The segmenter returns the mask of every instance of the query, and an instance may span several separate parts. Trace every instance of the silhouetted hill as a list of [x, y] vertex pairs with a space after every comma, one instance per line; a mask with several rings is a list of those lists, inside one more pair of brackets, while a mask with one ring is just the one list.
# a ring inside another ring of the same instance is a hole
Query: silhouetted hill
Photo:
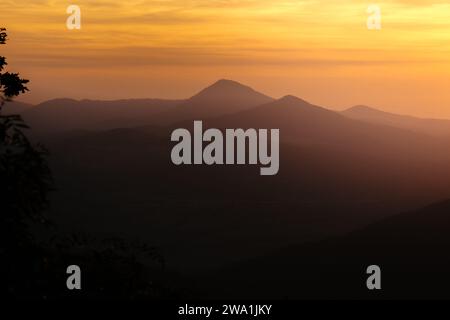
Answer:
[[237, 112], [272, 101], [273, 99], [237, 82], [229, 80], [220, 80], [186, 100], [139, 99], [131, 100], [104, 101], [88, 100], [58, 99], [47, 101], [32, 108], [23, 114], [26, 121], [33, 127], [34, 131], [46, 133], [77, 130], [106, 130], [116, 128], [128, 128], [147, 125], [157, 126], [170, 124], [185, 120], [204, 119]]
[[[295, 243], [301, 243], [348, 232], [380, 218], [444, 198], [450, 194], [450, 152], [447, 142], [417, 132], [355, 120], [291, 96], [253, 106], [260, 101], [270, 99], [234, 82], [220, 81], [191, 100], [182, 102], [167, 102], [168, 110], [146, 117], [146, 126], [127, 128], [121, 120], [121, 129], [102, 130], [85, 116], [76, 118], [78, 124], [86, 122], [94, 129], [48, 136], [44, 142], [51, 151], [51, 161], [57, 189], [52, 195], [51, 214], [58, 223], [68, 229], [136, 236], [161, 248], [169, 264], [182, 269], [216, 266], [262, 254]], [[193, 120], [204, 120], [204, 127], [231, 128], [280, 128], [280, 170], [277, 176], [261, 177], [257, 166], [174, 166], [169, 155], [174, 144], [170, 140], [171, 130], [183, 127], [192, 130]], [[229, 103], [222, 103], [223, 95], [218, 94], [223, 86], [246, 97], [241, 105], [236, 99], [235, 113], [229, 114]], [[57, 119], [75, 126], [62, 110], [58, 118], [46, 117], [49, 126], [55, 125]], [[77, 110], [80, 102], [66, 101], [68, 107]], [[125, 101], [118, 113], [126, 120]], [[93, 119], [104, 120], [106, 107]], [[148, 103], [142, 103], [143, 110], [148, 110]], [[82, 109], [80, 114], [93, 114]], [[159, 101], [154, 108], [160, 110]]]
[[246, 110], [259, 105], [273, 101], [273, 99], [252, 89], [252, 88], [231, 80], [219, 80], [210, 86], [202, 90], [197, 94], [187, 100], [169, 112], [160, 115], [157, 121], [161, 124], [162, 123], [168, 124], [186, 120], [200, 120], [234, 113]]
[[227, 110], [223, 110], [227, 113], [233, 113], [241, 110], [242, 106], [246, 108], [263, 104], [272, 101], [273, 99], [265, 95], [260, 93], [249, 87], [235, 81], [222, 79], [216, 82], [210, 86], [202, 90], [197, 94], [192, 97], [185, 102], [184, 105], [194, 105], [206, 107], [210, 109], [216, 108], [215, 104], [220, 103], [227, 106]]
[[450, 154], [447, 145], [428, 136], [405, 130], [353, 120], [291, 96], [234, 114], [205, 119], [205, 127], [230, 128], [280, 128], [280, 170], [278, 176], [260, 177], [259, 166], [176, 166], [170, 162], [171, 147], [170, 134], [175, 127], [193, 128], [192, 120], [178, 122], [167, 127], [147, 126], [73, 135], [47, 145], [52, 152], [52, 164], [59, 187], [55, 194], [52, 209], [56, 219], [70, 228], [110, 231], [138, 235], [148, 242], [160, 245], [169, 261], [184, 268], [216, 265], [257, 255], [290, 244], [346, 232], [385, 216], [435, 201], [450, 194]]
[[13, 102], [6, 102], [4, 106], [3, 107], [3, 113], [7, 115], [8, 114], [21, 114], [32, 107], [32, 105], [31, 104], [15, 101], [11, 101]]
[[440, 119], [425, 119], [404, 115], [395, 114], [382, 111], [366, 106], [359, 105], [340, 112], [344, 115], [352, 119], [360, 120], [372, 123], [386, 125], [424, 133], [435, 136], [443, 136], [450, 137], [450, 120]]
[[[258, 298], [393, 298], [401, 299], [410, 298], [449, 298], [450, 275], [448, 271], [450, 267], [450, 257], [448, 253], [450, 246], [450, 200], [418, 210], [390, 217], [346, 236], [333, 238], [324, 241], [289, 247], [269, 255], [217, 271], [206, 278], [204, 290], [208, 291], [208, 297]], [[381, 281], [382, 291], [369, 291], [366, 287], [366, 268], [374, 264], [380, 266], [382, 272]]]
[[41, 132], [56, 132], [76, 130], [106, 130], [121, 127], [133, 127], [146, 124], [151, 123], [156, 114], [167, 111], [182, 102], [178, 100], [144, 99], [137, 99], [110, 101], [84, 100], [62, 99], [55, 99], [40, 104], [30, 109], [23, 113], [23, 117], [32, 127], [34, 131]]
[[305, 144], [325, 147], [336, 152], [356, 152], [360, 154], [370, 154], [376, 157], [383, 157], [390, 156], [403, 158], [407, 154], [414, 156], [418, 154], [427, 155], [435, 152], [442, 153], [446, 143], [428, 137], [423, 134], [404, 129], [383, 125], [367, 123], [362, 121], [350, 119], [336, 112], [314, 105], [294, 96], [287, 96], [278, 100], [238, 113], [211, 120], [205, 122], [210, 126], [224, 128], [279, 128], [282, 142], [298, 145]]

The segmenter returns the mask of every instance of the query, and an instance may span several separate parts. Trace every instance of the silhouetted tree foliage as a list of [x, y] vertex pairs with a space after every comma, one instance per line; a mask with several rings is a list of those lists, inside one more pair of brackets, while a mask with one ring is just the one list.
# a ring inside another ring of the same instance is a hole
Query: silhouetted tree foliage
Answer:
[[[5, 103], [29, 90], [25, 85], [30, 81], [22, 79], [17, 73], [4, 72], [7, 63], [5, 57], [0, 56], [0, 242], [0, 273], [3, 279], [0, 294], [9, 298], [26, 298], [55, 299], [67, 297], [94, 298], [124, 298], [128, 299], [149, 298], [166, 298], [175, 295], [163, 285], [164, 275], [164, 261], [155, 249], [139, 242], [129, 242], [119, 238], [113, 238], [100, 240], [77, 234], [70, 236], [60, 236], [52, 229], [49, 240], [38, 240], [33, 237], [30, 229], [38, 224], [49, 226], [43, 212], [49, 207], [49, 192], [53, 187], [52, 175], [47, 162], [48, 151], [41, 145], [32, 143], [23, 131], [30, 129], [20, 115], [2, 114]], [[72, 264], [78, 264], [82, 269], [86, 285], [79, 295], [66, 289], [66, 268]], [[5, 45], [7, 38], [6, 29], [0, 27], [0, 45]]]
[[[3, 110], [6, 102], [28, 90], [26, 84], [30, 81], [22, 79], [17, 73], [3, 72], [7, 64], [5, 57], [0, 56], [0, 179], [1, 237], [4, 238], [9, 248], [13, 244], [18, 247], [28, 236], [27, 228], [30, 222], [45, 223], [43, 213], [48, 204], [48, 192], [52, 185], [52, 177], [46, 160], [47, 152], [43, 146], [32, 144], [24, 132], [28, 127], [20, 116], [12, 114], [4, 115]], [[5, 44], [7, 37], [5, 28], [0, 28], [0, 44]]]
[[[14, 294], [16, 281], [20, 278], [20, 265], [32, 265], [32, 256], [38, 253], [39, 249], [34, 243], [29, 228], [36, 222], [40, 224], [47, 223], [43, 214], [49, 203], [48, 193], [52, 186], [52, 177], [46, 160], [47, 152], [42, 146], [32, 144], [24, 132], [28, 127], [20, 116], [12, 114], [5, 115], [3, 111], [6, 102], [28, 90], [26, 86], [29, 80], [24, 80], [16, 73], [5, 72], [7, 62], [5, 57], [0, 56], [0, 242], [0, 260], [2, 261], [0, 269], [7, 279], [5, 282], [7, 291], [1, 293], [8, 295]], [[7, 38], [5, 28], [0, 28], [0, 45], [5, 45]]]
[[[114, 237], [108, 238], [97, 238], [87, 234], [78, 233], [69, 235], [54, 235], [51, 240], [22, 253], [26, 253], [26, 257], [17, 257], [20, 264], [16, 266], [14, 284], [10, 289], [10, 297], [41, 299], [61, 299], [65, 298], [86, 299], [124, 299], [128, 300], [145, 299], [157, 299], [177, 297], [175, 292], [171, 290], [167, 284], [169, 282], [168, 275], [164, 268], [163, 259], [155, 249], [139, 241], [127, 241], [121, 238]], [[69, 291], [66, 286], [67, 275], [66, 270], [68, 266], [74, 264], [80, 266], [82, 273], [82, 291]], [[30, 271], [30, 259], [33, 272], [31, 277], [28, 275]], [[28, 278], [24, 281], [24, 276]]]

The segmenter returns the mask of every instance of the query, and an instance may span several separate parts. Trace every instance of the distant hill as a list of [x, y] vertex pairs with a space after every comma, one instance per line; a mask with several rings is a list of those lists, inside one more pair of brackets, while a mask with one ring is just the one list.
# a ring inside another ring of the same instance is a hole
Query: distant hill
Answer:
[[371, 123], [386, 125], [394, 127], [401, 128], [424, 133], [435, 136], [443, 136], [450, 137], [450, 120], [440, 119], [426, 119], [404, 115], [399, 115], [378, 110], [367, 106], [360, 105], [347, 109], [340, 113], [352, 119], [364, 121]]
[[[230, 114], [241, 111], [244, 109], [273, 101], [273, 98], [267, 96], [254, 90], [250, 87], [231, 80], [221, 79], [210, 86], [202, 90], [182, 104], [180, 108], [186, 109], [191, 108], [196, 108], [204, 112], [209, 111], [216, 116], [219, 111], [228, 114]], [[224, 110], [216, 110], [222, 108]]]
[[352, 119], [330, 110], [312, 104], [294, 96], [286, 96], [281, 99], [234, 114], [207, 120], [207, 126], [223, 128], [279, 128], [282, 142], [297, 145], [313, 145], [343, 154], [347, 152], [370, 155], [376, 158], [380, 157], [384, 158], [389, 157], [402, 158], [408, 154], [412, 157], [417, 159], [432, 158], [428, 155], [436, 152], [442, 155], [446, 150], [445, 143], [429, 137], [422, 133], [380, 124], [374, 124]]
[[[45, 132], [41, 140], [50, 151], [49, 159], [56, 185], [48, 215], [64, 231], [84, 231], [96, 234], [117, 234], [132, 238], [139, 238], [159, 248], [170, 267], [191, 275], [200, 273], [197, 292], [204, 297], [290, 298], [431, 297], [447, 297], [449, 261], [447, 257], [450, 227], [447, 214], [450, 210], [450, 202], [445, 202], [419, 210], [414, 209], [450, 196], [450, 137], [431, 135], [427, 132], [399, 124], [369, 121], [326, 109], [293, 96], [288, 96], [275, 100], [239, 83], [228, 80], [220, 80], [187, 100], [160, 100], [156, 99], [103, 101], [60, 99], [52, 100], [26, 110], [23, 115], [35, 131]], [[174, 166], [170, 160], [170, 151], [174, 144], [170, 140], [171, 130], [182, 127], [192, 129], [193, 120], [203, 120], [204, 128], [280, 129], [280, 170], [277, 176], [260, 177], [259, 166]], [[382, 293], [366, 292], [366, 266], [378, 263], [382, 268]], [[205, 270], [217, 268], [207, 276]], [[399, 212], [408, 213], [392, 217]]]
[[167, 111], [183, 102], [178, 100], [144, 99], [137, 99], [110, 101], [86, 100], [60, 99], [53, 99], [37, 105], [23, 113], [24, 118], [34, 131], [41, 132], [56, 132], [76, 130], [105, 130], [125, 127], [133, 127], [151, 123], [156, 114]]
[[[289, 117], [289, 110], [295, 105], [301, 105], [316, 108], [302, 108], [303, 112], [308, 112], [307, 116], [314, 117], [313, 112], [319, 114], [318, 109], [322, 110], [322, 114], [328, 113], [327, 118], [337, 118], [336, 112], [316, 106], [293, 96], [289, 96], [276, 100], [236, 81], [221, 79], [190, 98], [183, 100], [145, 99], [135, 99], [111, 101], [60, 99], [50, 100], [35, 106], [18, 102], [9, 103], [5, 108], [5, 113], [20, 113], [36, 132], [50, 133], [54, 132], [84, 130], [107, 130], [117, 128], [129, 128], [148, 125], [153, 126], [169, 126], [185, 121], [202, 120], [243, 113], [259, 106], [267, 110], [283, 104], [283, 112], [286, 122], [292, 121]], [[393, 127], [435, 136], [450, 137], [450, 120], [426, 119], [388, 113], [365, 106], [356, 106], [339, 113], [347, 118], [373, 124]], [[295, 118], [296, 123], [290, 129], [311, 127], [312, 123], [298, 123], [299, 118]], [[331, 132], [337, 128], [330, 128]], [[266, 116], [266, 111], [261, 117]], [[279, 113], [276, 118], [281, 118]], [[327, 125], [322, 123], [323, 128]], [[251, 112], [246, 115], [251, 116]]]
[[4, 106], [3, 107], [3, 113], [6, 114], [21, 114], [26, 111], [33, 107], [32, 106], [31, 104], [15, 101], [11, 101], [13, 102], [6, 102]]
[[258, 105], [273, 101], [273, 99], [237, 82], [229, 80], [220, 80], [186, 100], [138, 99], [110, 101], [59, 99], [47, 101], [38, 105], [23, 113], [25, 120], [32, 126], [35, 131], [46, 133], [76, 130], [107, 130], [117, 128], [129, 128], [147, 125], [157, 126], [166, 125], [186, 120], [204, 119], [242, 111]]
[[172, 124], [180, 121], [189, 120], [201, 120], [239, 112], [273, 101], [274, 99], [256, 91], [249, 87], [234, 81], [222, 79], [216, 82], [210, 86], [200, 91], [199, 93], [188, 99], [172, 110], [160, 115], [157, 120], [157, 123]]
[[[445, 201], [414, 211], [390, 217], [344, 236], [307, 244], [287, 247], [274, 253], [239, 264], [218, 270], [206, 278], [203, 289], [208, 292], [208, 297], [222, 297], [263, 299], [264, 298], [332, 298], [336, 299], [353, 298], [392, 298], [396, 299], [417, 298], [427, 299], [436, 298], [450, 298], [448, 288], [450, 284], [450, 257], [448, 253], [450, 248], [450, 201]], [[374, 264], [380, 266], [382, 274], [381, 279], [381, 291], [369, 291], [366, 287], [366, 267]]]
[[55, 176], [59, 184], [52, 206], [56, 219], [63, 224], [73, 227], [115, 230], [140, 236], [152, 243], [159, 242], [172, 264], [179, 264], [184, 268], [222, 264], [260, 254], [287, 245], [349, 231], [385, 216], [438, 200], [450, 195], [450, 152], [446, 141], [411, 131], [351, 119], [292, 96], [282, 98], [238, 112], [204, 119], [204, 127], [227, 128], [280, 128], [280, 170], [277, 176], [261, 178], [258, 166], [174, 166], [170, 160], [170, 151], [173, 144], [169, 138], [172, 129], [183, 127], [190, 129], [194, 126], [191, 118], [161, 126], [149, 126], [88, 132], [78, 135], [56, 135], [59, 141], [46, 143], [50, 150]]

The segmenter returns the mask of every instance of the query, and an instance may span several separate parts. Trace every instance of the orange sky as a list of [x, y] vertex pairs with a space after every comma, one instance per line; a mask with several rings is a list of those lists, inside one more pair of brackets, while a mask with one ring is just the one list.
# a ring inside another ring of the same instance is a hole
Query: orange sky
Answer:
[[[450, 117], [450, 1], [404, 0], [389, 0], [378, 2], [382, 12], [382, 31], [367, 30], [367, 8], [372, 2], [359, 0], [84, 0], [0, 0], [1, 24], [8, 28], [10, 41], [7, 46], [0, 47], [2, 55], [7, 56], [12, 71], [18, 71], [25, 77], [31, 79], [31, 92], [21, 99], [32, 102], [59, 97], [111, 99], [121, 98], [160, 97], [180, 98], [190, 96], [200, 89], [220, 78], [234, 79], [275, 97], [292, 94], [327, 107], [340, 109], [357, 104], [365, 104], [389, 111], [433, 117]], [[78, 4], [82, 11], [82, 29], [69, 31], [66, 27], [66, 9], [69, 4]]]

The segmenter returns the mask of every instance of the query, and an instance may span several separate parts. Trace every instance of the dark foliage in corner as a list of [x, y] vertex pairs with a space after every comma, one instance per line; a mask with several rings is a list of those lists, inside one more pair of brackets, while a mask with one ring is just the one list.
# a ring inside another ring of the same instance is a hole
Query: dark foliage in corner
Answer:
[[[87, 299], [121, 298], [130, 299], [167, 298], [173, 295], [162, 282], [165, 276], [163, 259], [153, 248], [139, 242], [129, 242], [117, 238], [98, 240], [79, 235], [74, 235], [69, 237], [55, 236], [56, 232], [44, 215], [49, 206], [49, 193], [53, 188], [53, 179], [47, 162], [48, 152], [42, 145], [32, 143], [25, 133], [29, 128], [20, 115], [4, 114], [3, 109], [9, 105], [5, 103], [29, 90], [26, 86], [29, 81], [21, 78], [19, 74], [4, 71], [7, 64], [5, 57], [0, 56], [0, 259], [0, 272], [4, 278], [0, 295], [7, 298], [56, 299], [71, 297]], [[66, 290], [66, 268], [73, 263], [80, 264], [87, 284], [79, 294]], [[39, 225], [45, 225], [45, 230], [50, 231], [44, 238], [50, 238], [44, 241], [35, 239], [31, 230]], [[5, 45], [7, 38], [6, 29], [0, 27], [0, 45]]]
[[[29, 233], [27, 229], [30, 223], [46, 223], [43, 213], [48, 205], [48, 193], [52, 186], [52, 178], [46, 159], [48, 154], [43, 146], [32, 144], [24, 132], [28, 127], [20, 116], [12, 114], [6, 116], [2, 112], [6, 102], [28, 90], [26, 84], [30, 81], [22, 79], [17, 73], [3, 72], [7, 63], [5, 57], [0, 56], [0, 182], [0, 203], [1, 211], [0, 220], [2, 243], [8, 248], [19, 247], [28, 240]], [[5, 44], [7, 37], [5, 28], [0, 28], [0, 44]]]

